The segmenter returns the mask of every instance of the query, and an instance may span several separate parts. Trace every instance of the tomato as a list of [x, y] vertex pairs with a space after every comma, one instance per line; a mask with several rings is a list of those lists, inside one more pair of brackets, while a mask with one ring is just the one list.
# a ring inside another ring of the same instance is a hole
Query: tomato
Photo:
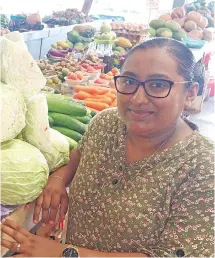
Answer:
[[91, 66], [90, 65], [87, 69], [87, 71], [93, 73], [97, 71]]
[[89, 64], [85, 63], [81, 64], [81, 66], [85, 68], [89, 67]]
[[119, 73], [119, 70], [117, 68], [113, 68], [112, 71], [112, 72], [114, 75]]
[[113, 73], [111, 71], [106, 74], [109, 76], [113, 76]]
[[100, 76], [101, 79], [105, 79], [105, 76], [107, 76], [103, 73], [101, 73]]
[[77, 79], [79, 80], [83, 80], [83, 74], [77, 74]]
[[67, 77], [68, 79], [77, 80], [77, 75], [74, 73], [69, 73]]

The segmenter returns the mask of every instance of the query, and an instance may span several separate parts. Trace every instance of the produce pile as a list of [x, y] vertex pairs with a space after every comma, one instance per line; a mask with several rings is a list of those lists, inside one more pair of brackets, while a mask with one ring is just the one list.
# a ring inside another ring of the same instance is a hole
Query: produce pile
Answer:
[[70, 146], [70, 150], [77, 146], [78, 142], [81, 140], [82, 136], [85, 132], [88, 124], [92, 118], [97, 112], [92, 112], [83, 105], [77, 102], [70, 97], [66, 96], [54, 95], [50, 94], [47, 95], [47, 99], [49, 114], [48, 112], [49, 118], [49, 123], [51, 127], [66, 136], [69, 142]]
[[1, 204], [12, 205], [20, 205], [35, 200], [41, 192], [47, 181], [49, 173], [68, 163], [70, 143], [66, 137], [49, 126], [47, 101], [45, 95], [40, 93], [46, 84], [46, 80], [43, 75], [36, 62], [29, 53], [21, 35], [19, 32], [13, 32], [0, 37], [0, 44], [1, 72], [1, 85], [0, 83], [1, 93], [0, 97], [1, 103], [0, 117], [1, 125], [1, 146], [0, 150], [1, 174]]
[[116, 101], [116, 90], [114, 89], [102, 87], [92, 86], [76, 86], [75, 89], [76, 94], [74, 95], [74, 99], [84, 104], [89, 108], [94, 111], [98, 112], [111, 107], [116, 107], [117, 102]]
[[164, 14], [159, 17], [159, 19], [152, 20], [149, 25], [150, 27], [149, 32], [152, 37], [166, 37], [173, 38], [177, 40], [181, 40], [184, 38], [190, 38], [196, 40], [204, 40], [209, 41], [213, 40], [214, 35], [213, 34], [213, 29], [209, 28], [211, 25], [211, 19], [209, 23], [209, 16], [211, 15], [211, 11], [207, 8], [202, 7], [199, 3], [197, 8], [202, 8], [203, 10], [190, 10], [191, 7], [187, 8], [188, 12], [186, 13], [185, 7], [180, 7], [176, 8], [170, 13]]
[[44, 17], [42, 21], [50, 27], [61, 26], [66, 26], [74, 24], [78, 24], [90, 22], [92, 21], [91, 19], [76, 9], [66, 9], [65, 11], [61, 11], [55, 12], [50, 16], [48, 16]]
[[0, 36], [4, 36], [3, 35], [8, 33], [10, 32], [8, 28], [9, 24], [9, 20], [7, 16], [3, 14], [0, 14]]
[[146, 26], [142, 25], [144, 24], [139, 24], [131, 23], [120, 21], [114, 21], [111, 23], [112, 29], [115, 33], [116, 33], [117, 37], [123, 37], [129, 40], [132, 44], [133, 45], [137, 44], [140, 40], [142, 36], [142, 34], [144, 34], [146, 30]]
[[12, 15], [9, 24], [9, 29], [10, 31], [14, 31], [25, 32], [35, 30], [43, 30], [44, 26], [41, 22], [41, 18], [39, 14], [37, 13], [35, 13], [30, 15], [22, 14]]
[[[104, 64], [102, 60], [97, 57], [99, 56], [93, 55], [85, 55], [82, 59], [78, 60], [68, 53], [65, 57], [65, 58], [57, 56], [56, 56], [52, 59], [51, 60], [56, 60], [56, 62], [52, 64], [49, 57], [49, 60], [45, 60], [41, 59], [37, 63], [44, 76], [46, 77], [47, 81], [47, 86], [55, 88], [57, 87], [55, 86], [60, 84], [60, 83], [65, 81], [65, 77], [67, 77], [69, 73], [74, 75], [78, 72], [82, 72], [84, 77], [85, 76], [89, 76], [90, 80], [92, 75], [98, 72], [98, 70], [102, 70], [104, 68]], [[61, 50], [55, 50], [58, 51], [63, 51]], [[56, 54], [57, 55], [57, 51]]]

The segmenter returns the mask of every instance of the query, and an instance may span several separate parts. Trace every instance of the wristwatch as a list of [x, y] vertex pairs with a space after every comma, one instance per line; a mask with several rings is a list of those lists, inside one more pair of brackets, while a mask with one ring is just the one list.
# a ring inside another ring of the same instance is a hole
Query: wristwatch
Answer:
[[78, 249], [73, 246], [69, 246], [65, 248], [62, 253], [62, 257], [64, 258], [79, 257]]

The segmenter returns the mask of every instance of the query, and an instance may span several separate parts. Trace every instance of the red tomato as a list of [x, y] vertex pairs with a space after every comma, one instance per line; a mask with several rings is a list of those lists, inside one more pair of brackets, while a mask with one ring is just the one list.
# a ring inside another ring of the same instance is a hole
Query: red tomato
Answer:
[[79, 80], [83, 80], [83, 75], [81, 74], [77, 74], [77, 79]]
[[68, 79], [77, 80], [77, 75], [73, 73], [70, 73], [70, 75], [69, 73], [67, 77]]

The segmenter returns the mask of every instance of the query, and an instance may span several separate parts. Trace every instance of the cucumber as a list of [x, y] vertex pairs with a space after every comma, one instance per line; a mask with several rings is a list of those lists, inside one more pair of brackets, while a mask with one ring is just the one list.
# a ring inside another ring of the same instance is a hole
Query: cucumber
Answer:
[[92, 110], [91, 111], [91, 116], [93, 117], [98, 113], [96, 111]]
[[56, 94], [55, 97], [50, 96], [48, 96], [53, 94], [50, 94], [48, 95], [47, 96], [48, 110], [52, 112], [56, 112], [61, 113], [66, 115], [81, 116], [85, 116], [87, 113], [87, 108], [82, 105], [73, 101], [68, 98], [65, 98], [61, 96], [58, 97]]
[[79, 142], [81, 140], [82, 136], [81, 134], [75, 131], [64, 127], [58, 126], [52, 126], [52, 128], [56, 130], [66, 136], [69, 137], [77, 142]]
[[54, 123], [54, 120], [50, 115], [48, 116], [49, 124], [51, 127]]
[[74, 118], [85, 124], [88, 124], [90, 122], [91, 118], [92, 117], [86, 116], [80, 116], [82, 117], [78, 116], [71, 116]]
[[69, 147], [70, 151], [78, 145], [78, 143], [74, 140], [69, 137], [65, 136], [69, 143]]
[[86, 125], [72, 117], [68, 115], [57, 113], [53, 113], [55, 112], [51, 113], [51, 116], [54, 120], [54, 125], [59, 126], [65, 127], [73, 130], [82, 134], [86, 131]]

